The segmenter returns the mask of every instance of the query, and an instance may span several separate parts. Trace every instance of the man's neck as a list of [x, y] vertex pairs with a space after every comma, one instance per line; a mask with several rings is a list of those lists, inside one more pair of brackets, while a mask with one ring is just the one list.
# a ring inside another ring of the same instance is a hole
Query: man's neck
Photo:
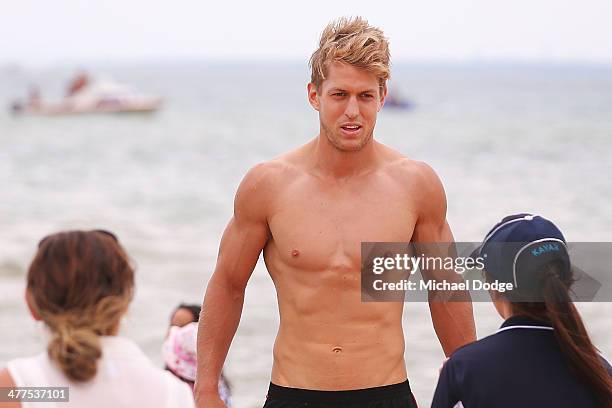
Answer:
[[323, 175], [338, 179], [347, 179], [364, 173], [370, 170], [375, 164], [377, 160], [377, 155], [376, 142], [372, 139], [358, 151], [343, 151], [331, 144], [326, 135], [321, 133], [314, 141], [313, 149], [314, 153], [313, 159], [313, 168]]

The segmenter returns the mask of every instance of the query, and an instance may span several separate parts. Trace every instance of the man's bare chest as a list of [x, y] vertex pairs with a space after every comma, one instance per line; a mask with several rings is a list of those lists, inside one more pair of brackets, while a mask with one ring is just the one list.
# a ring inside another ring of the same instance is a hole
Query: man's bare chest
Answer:
[[410, 241], [417, 219], [417, 211], [406, 194], [387, 192], [381, 188], [357, 189], [338, 191], [307, 189], [299, 190], [279, 196], [273, 207], [273, 214], [268, 220], [274, 246], [283, 261], [298, 268], [313, 269], [327, 269], [354, 270], [360, 268], [361, 242], [405, 242]]

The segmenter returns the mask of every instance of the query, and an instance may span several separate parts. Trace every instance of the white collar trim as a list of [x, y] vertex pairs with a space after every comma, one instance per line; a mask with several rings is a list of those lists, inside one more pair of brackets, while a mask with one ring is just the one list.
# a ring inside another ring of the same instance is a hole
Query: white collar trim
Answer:
[[543, 326], [520, 325], [514, 325], [512, 326], [508, 326], [500, 328], [497, 332], [498, 333], [508, 330], [515, 329], [528, 329], [545, 330], [549, 330], [551, 331], [555, 329], [553, 327]]

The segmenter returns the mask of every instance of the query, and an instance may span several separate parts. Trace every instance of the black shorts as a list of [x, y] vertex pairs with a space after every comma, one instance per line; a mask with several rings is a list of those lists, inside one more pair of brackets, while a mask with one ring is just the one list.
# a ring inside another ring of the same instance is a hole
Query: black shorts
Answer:
[[283, 387], [270, 383], [269, 389], [264, 408], [389, 408], [418, 408], [410, 388], [408, 380], [402, 383], [358, 390], [334, 391], [322, 391]]

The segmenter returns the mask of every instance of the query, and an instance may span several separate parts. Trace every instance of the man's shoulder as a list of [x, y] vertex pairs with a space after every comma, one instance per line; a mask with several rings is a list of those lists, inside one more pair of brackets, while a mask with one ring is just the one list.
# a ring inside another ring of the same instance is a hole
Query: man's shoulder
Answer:
[[267, 185], [272, 186], [286, 178], [296, 174], [298, 170], [296, 165], [286, 158], [282, 156], [281, 157], [258, 163], [249, 169], [244, 177], [243, 182], [245, 184], [253, 184], [259, 186], [263, 186]]
[[311, 146], [312, 142], [287, 152], [267, 161], [259, 163], [252, 167], [246, 174], [245, 179], [261, 182], [268, 182], [274, 184], [283, 181], [291, 180], [300, 174], [305, 174], [304, 163], [304, 159], [306, 152]]
[[421, 185], [427, 185], [438, 181], [439, 179], [435, 171], [431, 166], [424, 162], [408, 158], [409, 157], [399, 156], [389, 161], [385, 168], [389, 175], [403, 184], [407, 183]]
[[434, 170], [429, 165], [424, 162], [413, 159], [390, 147], [380, 142], [375, 142], [377, 146], [375, 146], [379, 153], [379, 157], [382, 157], [383, 168], [391, 174], [403, 177], [409, 176], [414, 177], [428, 177], [435, 174]]

